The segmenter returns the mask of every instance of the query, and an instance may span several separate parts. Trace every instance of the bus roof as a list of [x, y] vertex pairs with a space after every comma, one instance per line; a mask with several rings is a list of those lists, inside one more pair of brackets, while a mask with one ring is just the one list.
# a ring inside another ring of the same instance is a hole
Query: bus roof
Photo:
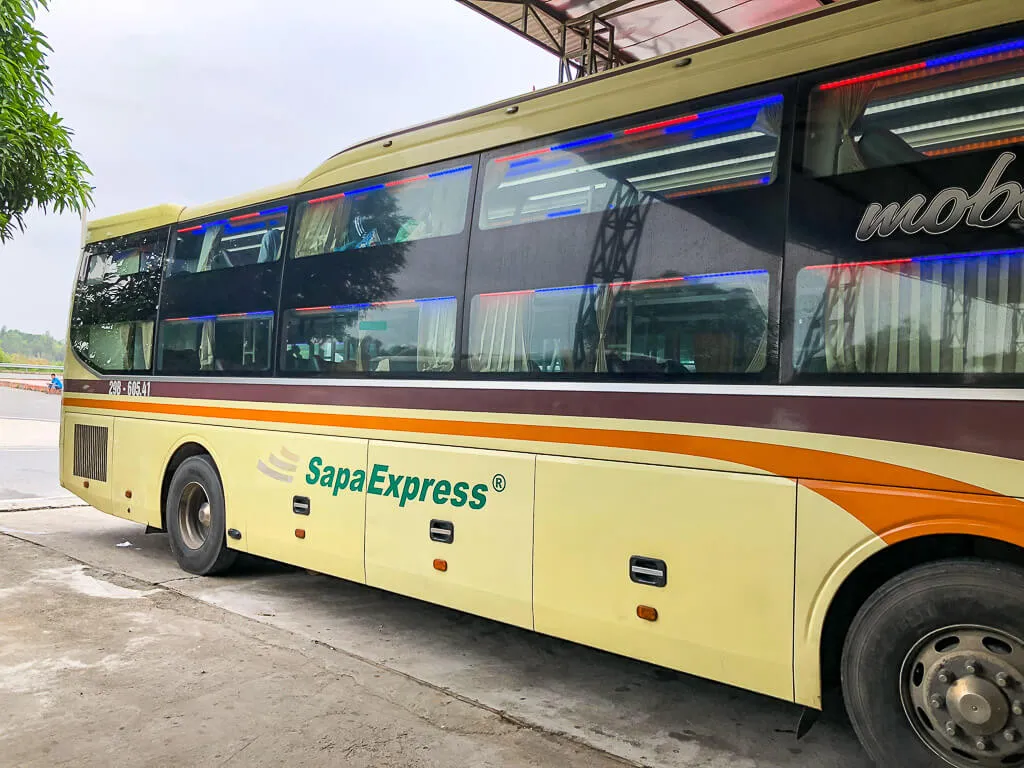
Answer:
[[160, 206], [92, 222], [88, 225], [87, 243], [122, 234], [254, 205], [280, 198], [470, 154], [609, 119], [730, 90], [966, 32], [1019, 21], [1018, 0], [933, 0], [924, 6], [919, 0], [846, 0], [777, 23], [599, 74], [361, 142], [332, 156], [303, 179], [199, 206]]

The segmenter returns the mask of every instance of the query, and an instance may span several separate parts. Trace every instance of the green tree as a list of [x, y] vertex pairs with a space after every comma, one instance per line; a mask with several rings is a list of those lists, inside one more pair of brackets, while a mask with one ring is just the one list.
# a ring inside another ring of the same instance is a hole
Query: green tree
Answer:
[[79, 212], [90, 203], [91, 188], [86, 180], [90, 170], [71, 145], [72, 132], [49, 107], [52, 86], [47, 72], [46, 55], [51, 49], [44, 36], [35, 26], [36, 10], [46, 7], [47, 0], [0, 0], [0, 243], [9, 240], [17, 229], [24, 230], [24, 215], [35, 206], [60, 212], [71, 210]]
[[11, 358], [4, 352], [2, 348], [0, 348], [0, 364], [7, 363], [11, 362]]

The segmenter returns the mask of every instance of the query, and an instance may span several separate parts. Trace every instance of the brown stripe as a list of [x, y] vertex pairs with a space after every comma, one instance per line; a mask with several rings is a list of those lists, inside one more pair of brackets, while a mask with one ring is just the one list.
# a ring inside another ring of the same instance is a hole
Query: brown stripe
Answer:
[[[1024, 401], [1005, 401], [789, 396], [734, 394], [689, 394], [497, 389], [457, 389], [424, 387], [289, 385], [272, 383], [248, 384], [219, 381], [192, 383], [154, 380], [151, 393], [152, 397], [347, 407], [395, 408], [443, 411], [663, 421], [783, 430], [911, 443], [1024, 460], [1024, 432], [1010, 425], [1024, 424]], [[106, 393], [106, 381], [70, 380], [65, 383], [68, 393]]]

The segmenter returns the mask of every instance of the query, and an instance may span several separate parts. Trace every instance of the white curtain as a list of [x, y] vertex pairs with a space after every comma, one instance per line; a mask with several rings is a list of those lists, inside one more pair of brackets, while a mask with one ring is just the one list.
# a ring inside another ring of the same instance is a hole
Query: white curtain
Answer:
[[825, 306], [825, 347], [827, 368], [830, 372], [873, 373], [995, 373], [1024, 372], [1024, 281], [1019, 257], [1004, 256], [988, 259], [922, 261], [895, 265], [841, 267], [830, 270]]
[[201, 338], [199, 352], [200, 370], [212, 370], [214, 366], [215, 326], [215, 321], [203, 321], [202, 326]]
[[422, 302], [419, 306], [418, 338], [417, 345], [417, 371], [449, 371], [453, 369], [457, 310], [457, 301], [453, 299]]
[[471, 314], [470, 347], [471, 365], [473, 370], [483, 372], [523, 372], [528, 370], [527, 340], [528, 336], [527, 324], [531, 314], [534, 294], [530, 293], [504, 294], [474, 297]]
[[197, 272], [204, 272], [210, 270], [215, 245], [219, 242], [220, 236], [223, 230], [223, 225], [214, 225], [205, 230], [199, 258], [196, 269]]
[[304, 206], [301, 222], [294, 252], [296, 258], [328, 252], [334, 246], [334, 242], [329, 242], [332, 238], [332, 233], [337, 231], [337, 224], [341, 219], [342, 210], [345, 202], [344, 197], [334, 201], [328, 201]]

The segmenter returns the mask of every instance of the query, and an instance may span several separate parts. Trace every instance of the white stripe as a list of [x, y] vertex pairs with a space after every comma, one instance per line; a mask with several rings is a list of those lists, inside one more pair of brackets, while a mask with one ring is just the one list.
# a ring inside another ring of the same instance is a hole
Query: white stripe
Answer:
[[[1024, 401], [1024, 388], [1012, 389], [955, 388], [949, 387], [806, 386], [717, 384], [660, 384], [600, 382], [547, 381], [386, 379], [255, 378], [172, 377], [120, 377], [124, 380], [194, 384], [237, 385], [364, 387], [431, 389], [579, 392], [605, 392], [751, 396], [955, 400]], [[121, 396], [122, 400], [146, 400], [158, 397], [144, 398]], [[177, 397], [173, 399], [205, 399], [201, 397]], [[106, 394], [106, 387], [100, 386], [101, 391], [93, 394]], [[118, 377], [105, 377], [96, 381], [107, 381]]]

